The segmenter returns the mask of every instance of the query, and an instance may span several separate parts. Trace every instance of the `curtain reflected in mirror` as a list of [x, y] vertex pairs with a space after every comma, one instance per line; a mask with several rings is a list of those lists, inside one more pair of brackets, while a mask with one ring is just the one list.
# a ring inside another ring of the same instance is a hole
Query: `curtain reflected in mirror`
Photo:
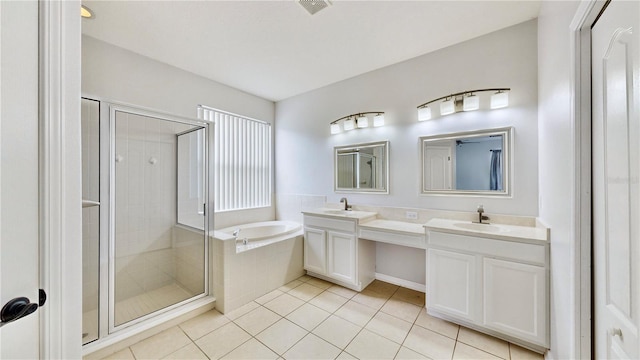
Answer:
[[421, 137], [422, 155], [422, 182], [421, 194], [468, 194], [509, 195], [509, 159], [511, 152], [511, 128], [510, 128]]
[[388, 193], [387, 185], [388, 179], [388, 142], [373, 143], [335, 147], [335, 190], [338, 192], [369, 192]]

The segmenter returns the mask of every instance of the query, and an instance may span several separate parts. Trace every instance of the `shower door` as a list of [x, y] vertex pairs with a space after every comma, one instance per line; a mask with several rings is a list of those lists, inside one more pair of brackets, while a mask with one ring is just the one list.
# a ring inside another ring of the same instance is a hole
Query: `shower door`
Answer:
[[110, 104], [110, 187], [111, 191], [110, 268], [110, 281], [109, 332], [140, 322], [160, 312], [178, 307], [182, 304], [207, 294], [207, 244], [206, 237], [208, 225], [206, 213], [207, 185], [207, 124], [128, 107]]

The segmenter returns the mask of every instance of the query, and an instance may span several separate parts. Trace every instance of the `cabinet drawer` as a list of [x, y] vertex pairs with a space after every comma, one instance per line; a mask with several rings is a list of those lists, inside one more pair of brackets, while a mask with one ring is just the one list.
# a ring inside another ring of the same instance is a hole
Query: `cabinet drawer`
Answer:
[[424, 235], [408, 235], [389, 232], [373, 230], [361, 228], [359, 230], [359, 238], [375, 241], [382, 242], [416, 248], [425, 249], [426, 247], [426, 243]]
[[427, 242], [428, 246], [434, 246], [458, 250], [465, 252], [481, 254], [487, 256], [493, 256], [545, 266], [546, 261], [546, 249], [544, 245], [540, 245], [525, 243], [476, 237], [429, 231]]
[[356, 227], [355, 221], [333, 219], [329, 218], [312, 216], [304, 215], [304, 225], [317, 227], [328, 228], [334, 230], [347, 232], [351, 233], [355, 233]]

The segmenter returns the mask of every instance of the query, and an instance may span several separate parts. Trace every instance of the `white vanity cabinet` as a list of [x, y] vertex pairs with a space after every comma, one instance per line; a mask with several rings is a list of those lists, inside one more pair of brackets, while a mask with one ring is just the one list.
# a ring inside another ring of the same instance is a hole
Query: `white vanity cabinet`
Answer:
[[375, 278], [375, 243], [358, 239], [357, 235], [358, 218], [336, 218], [304, 214], [304, 267], [309, 275], [327, 280], [358, 291], [363, 289]]
[[476, 232], [450, 231], [446, 228], [430, 227], [428, 222], [427, 226], [427, 279], [426, 304], [428, 313], [521, 345], [539, 352], [544, 352], [549, 346], [549, 269], [548, 240], [530, 239], [505, 235], [511, 228], [492, 228], [498, 235]]

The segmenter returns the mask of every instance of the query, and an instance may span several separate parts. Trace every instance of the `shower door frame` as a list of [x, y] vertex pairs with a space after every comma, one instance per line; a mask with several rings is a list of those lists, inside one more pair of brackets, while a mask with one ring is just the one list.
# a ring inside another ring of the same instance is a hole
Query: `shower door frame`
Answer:
[[[124, 329], [144, 322], [161, 314], [169, 312], [186, 304], [205, 297], [210, 296], [210, 259], [208, 234], [213, 224], [213, 212], [208, 209], [213, 209], [211, 195], [212, 181], [209, 162], [211, 157], [213, 133], [212, 122], [173, 115], [142, 107], [97, 99], [101, 102], [101, 117], [109, 120], [101, 122], [100, 129], [101, 133], [100, 137], [104, 138], [106, 132], [108, 141], [104, 141], [106, 147], [101, 147], [100, 182], [108, 185], [100, 187], [101, 194], [107, 201], [104, 214], [101, 212], [100, 218], [106, 226], [100, 226], [100, 264], [100, 303], [108, 302], [108, 312], [100, 305], [99, 312], [99, 335], [98, 340]], [[115, 115], [116, 111], [199, 127], [205, 129], [204, 156], [204, 191], [206, 202], [204, 218], [204, 289], [203, 293], [116, 326], [115, 321], [115, 192], [115, 146], [116, 142], [115, 133]]]

